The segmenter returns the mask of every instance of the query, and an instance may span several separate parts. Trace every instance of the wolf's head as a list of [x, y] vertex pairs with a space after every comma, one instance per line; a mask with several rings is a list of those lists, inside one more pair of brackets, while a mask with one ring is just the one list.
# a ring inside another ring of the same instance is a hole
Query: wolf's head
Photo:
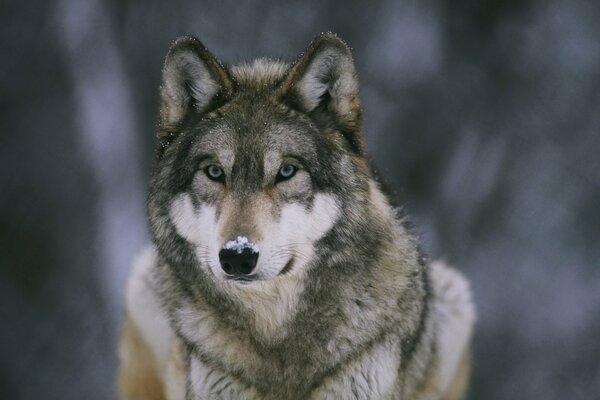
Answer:
[[[175, 41], [166, 57], [161, 88], [162, 105], [160, 119], [158, 158], [151, 185], [148, 203], [152, 232], [160, 254], [173, 264], [193, 265], [194, 275], [199, 272], [216, 284], [227, 282], [243, 285], [301, 274], [309, 268], [316, 255], [333, 257], [332, 251], [349, 247], [366, 248], [365, 241], [378, 240], [377, 234], [365, 235], [379, 203], [372, 198], [380, 193], [373, 187], [364, 154], [356, 72], [348, 46], [335, 35], [325, 34], [317, 37], [298, 60], [291, 65], [260, 59], [251, 64], [228, 67], [219, 62], [196, 38], [182, 37]], [[181, 273], [189, 278], [191, 271]]]

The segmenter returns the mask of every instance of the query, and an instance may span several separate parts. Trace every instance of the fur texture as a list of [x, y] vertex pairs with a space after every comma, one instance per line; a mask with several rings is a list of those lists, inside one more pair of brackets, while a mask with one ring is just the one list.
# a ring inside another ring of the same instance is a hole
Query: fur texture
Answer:
[[[150, 183], [148, 212], [154, 244], [135, 261], [127, 291], [127, 310], [120, 350], [122, 398], [196, 399], [462, 399], [465, 393], [469, 368], [469, 343], [475, 314], [467, 282], [460, 274], [442, 263], [427, 265], [412, 237], [372, 176], [364, 152], [357, 76], [348, 46], [333, 34], [319, 35], [292, 65], [263, 59], [237, 66], [223, 66], [196, 38], [180, 37], [169, 50], [163, 71], [162, 103], [156, 166]], [[219, 251], [240, 236], [258, 255], [255, 267], [241, 278], [231, 275], [224, 266]]]

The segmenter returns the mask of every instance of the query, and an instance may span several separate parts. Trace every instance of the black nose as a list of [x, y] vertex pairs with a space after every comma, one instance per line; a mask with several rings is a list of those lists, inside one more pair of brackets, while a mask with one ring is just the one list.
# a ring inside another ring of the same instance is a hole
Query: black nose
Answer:
[[229, 275], [234, 275], [241, 276], [248, 275], [252, 272], [256, 265], [259, 253], [254, 251], [252, 248], [245, 248], [241, 249], [222, 249], [219, 253], [219, 259], [223, 270]]

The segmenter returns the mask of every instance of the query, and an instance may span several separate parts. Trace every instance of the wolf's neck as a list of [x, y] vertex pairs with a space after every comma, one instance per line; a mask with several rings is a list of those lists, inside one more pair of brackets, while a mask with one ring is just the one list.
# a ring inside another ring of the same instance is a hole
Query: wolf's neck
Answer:
[[263, 343], [277, 342], [288, 335], [289, 324], [296, 316], [305, 287], [304, 280], [299, 276], [287, 276], [282, 279], [260, 282], [250, 287], [241, 287], [234, 283], [227, 288], [227, 295], [233, 299], [239, 317], [247, 326], [248, 331], [259, 341]]

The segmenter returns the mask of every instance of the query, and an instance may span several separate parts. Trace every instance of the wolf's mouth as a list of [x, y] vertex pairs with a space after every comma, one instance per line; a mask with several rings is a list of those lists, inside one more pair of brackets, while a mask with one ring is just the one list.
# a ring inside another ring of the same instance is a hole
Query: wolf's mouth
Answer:
[[239, 284], [246, 285], [258, 281], [258, 279], [254, 278], [248, 278], [237, 277], [233, 278], [228, 278], [229, 281], [232, 281]]
[[[248, 276], [227, 276], [227, 280], [233, 282], [243, 285], [248, 285], [254, 282], [264, 280], [256, 275], [250, 275]], [[295, 258], [291, 258], [286, 264], [283, 269], [279, 272], [277, 276], [281, 276], [289, 273], [292, 269], [294, 265]]]

